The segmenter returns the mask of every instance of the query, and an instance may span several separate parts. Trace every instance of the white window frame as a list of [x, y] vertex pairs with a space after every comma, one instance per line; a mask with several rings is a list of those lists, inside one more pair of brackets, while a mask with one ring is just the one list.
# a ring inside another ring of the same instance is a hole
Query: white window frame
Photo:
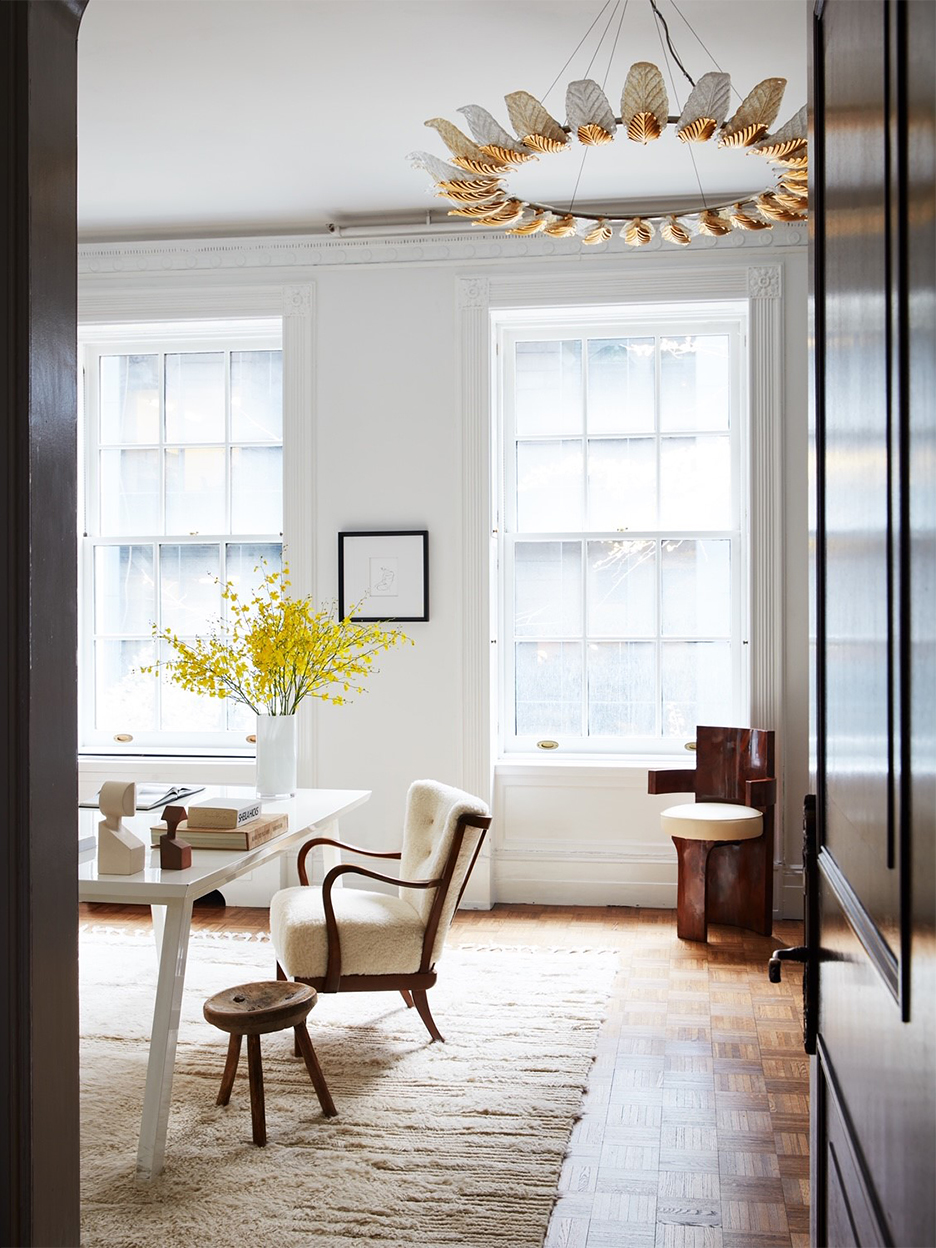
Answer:
[[623, 307], [563, 308], [498, 314], [494, 319], [496, 375], [495, 384], [495, 430], [492, 439], [496, 508], [495, 518], [497, 678], [497, 754], [506, 759], [544, 756], [537, 740], [546, 739], [557, 744], [547, 752], [554, 762], [573, 757], [621, 759], [671, 755], [685, 757], [684, 737], [588, 737], [543, 732], [540, 736], [514, 734], [513, 550], [518, 541], [582, 541], [615, 538], [618, 534], [585, 531], [548, 533], [517, 532], [515, 520], [516, 495], [511, 483], [516, 440], [513, 407], [515, 348], [516, 342], [665, 335], [675, 337], [717, 333], [729, 336], [732, 366], [729, 426], [733, 512], [728, 530], [628, 531], [627, 538], [682, 537], [730, 541], [732, 611], [730, 640], [733, 686], [732, 723], [745, 724], [750, 716], [749, 577], [750, 524], [749, 507], [749, 448], [746, 345], [747, 310], [738, 303], [692, 308], [682, 303]]
[[[100, 545], [130, 545], [143, 543], [258, 544], [283, 541], [283, 534], [213, 534], [181, 535], [151, 534], [108, 536], [99, 534], [98, 435], [100, 357], [112, 354], [164, 354], [173, 352], [275, 350], [283, 351], [283, 323], [281, 318], [86, 325], [79, 328], [79, 360], [81, 369], [79, 435], [79, 652], [78, 656], [79, 750], [82, 754], [253, 757], [256, 747], [242, 729], [226, 729], [213, 732], [187, 732], [156, 730], [133, 730], [131, 742], [116, 741], [114, 734], [120, 728], [99, 729], [94, 726], [95, 697], [93, 655], [94, 636], [93, 567], [94, 549]], [[287, 428], [284, 391], [283, 455], [287, 454]], [[225, 572], [222, 557], [221, 578]]]

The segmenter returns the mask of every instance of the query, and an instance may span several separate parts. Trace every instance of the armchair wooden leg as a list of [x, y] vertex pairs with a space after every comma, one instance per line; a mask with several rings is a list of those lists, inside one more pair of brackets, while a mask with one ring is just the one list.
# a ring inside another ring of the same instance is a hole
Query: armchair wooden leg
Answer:
[[264, 1146], [267, 1141], [265, 1122], [265, 1107], [259, 1035], [247, 1035], [248, 1068], [250, 1091], [253, 1142], [259, 1146]]
[[226, 1062], [216, 1103], [218, 1105], [228, 1105], [238, 1065], [242, 1041], [242, 1034], [230, 1033]]
[[429, 1008], [426, 990], [422, 989], [412, 989], [412, 995], [415, 1006], [421, 1018], [433, 1040], [444, 1042], [444, 1038], [437, 1028]]
[[[276, 963], [276, 977], [277, 981], [287, 981], [288, 977], [283, 970], [278, 961]], [[298, 1039], [294, 1037], [293, 1050], [293, 1054], [296, 1058], [302, 1055]]]
[[408, 1009], [409, 1008], [413, 1008], [414, 1004], [413, 997], [407, 989], [401, 989], [400, 992], [402, 998]]
[[707, 861], [714, 842], [673, 836], [673, 840], [678, 856], [677, 916], [677, 935], [681, 939], [705, 942], [707, 938], [706, 891]]
[[329, 1091], [322, 1071], [304, 1023], [296, 1026], [294, 1030], [297, 1045], [300, 1049], [323, 1112], [328, 1117], [336, 1116], [338, 1112]]

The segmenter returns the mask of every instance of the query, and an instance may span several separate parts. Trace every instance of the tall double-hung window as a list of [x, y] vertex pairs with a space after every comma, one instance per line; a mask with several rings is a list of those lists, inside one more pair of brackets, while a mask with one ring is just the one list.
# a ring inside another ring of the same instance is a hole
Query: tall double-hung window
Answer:
[[225, 612], [222, 583], [233, 580], [243, 598], [265, 570], [280, 567], [283, 523], [283, 427], [281, 330], [278, 323], [216, 328], [212, 334], [165, 327], [124, 329], [110, 341], [100, 337], [84, 342], [83, 483], [80, 594], [80, 738], [83, 748], [117, 750], [246, 750], [255, 717], [231, 702], [195, 695], [141, 668], [172, 655], [153, 641], [153, 624], [191, 640]]
[[747, 705], [744, 330], [741, 312], [654, 307], [615, 317], [587, 310], [567, 321], [504, 319], [498, 327], [500, 437], [498, 514], [500, 743], [502, 752], [653, 754], [682, 749], [699, 724], [744, 723]]

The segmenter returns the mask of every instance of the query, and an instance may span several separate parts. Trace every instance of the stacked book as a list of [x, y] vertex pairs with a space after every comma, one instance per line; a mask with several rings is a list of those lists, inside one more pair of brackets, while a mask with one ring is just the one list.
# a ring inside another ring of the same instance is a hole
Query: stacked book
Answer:
[[[178, 824], [177, 836], [194, 848], [247, 849], [256, 848], [287, 830], [289, 817], [285, 814], [262, 814], [259, 799], [224, 799], [218, 798], [188, 806], [188, 818]], [[156, 845], [168, 829], [163, 821], [151, 827], [151, 844]]]

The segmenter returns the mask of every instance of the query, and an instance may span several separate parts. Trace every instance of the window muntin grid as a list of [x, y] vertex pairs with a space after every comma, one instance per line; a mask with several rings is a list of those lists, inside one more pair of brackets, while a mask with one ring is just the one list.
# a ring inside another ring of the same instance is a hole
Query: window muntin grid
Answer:
[[735, 722], [747, 702], [746, 615], [743, 336], [740, 318], [657, 318], [624, 323], [575, 322], [501, 326], [498, 336], [500, 422], [498, 531], [501, 748], [506, 752], [534, 751], [542, 738], [559, 742], [559, 753], [660, 753], [683, 748], [698, 722]]
[[150, 338], [88, 345], [85, 354], [86, 383], [84, 536], [82, 544], [81, 735], [83, 747], [120, 747], [115, 738], [131, 735], [133, 750], [150, 747], [249, 749], [246, 737], [254, 728], [252, 713], [230, 702], [188, 694], [163, 678], [139, 673], [156, 656], [150, 621], [190, 639], [223, 610], [219, 583], [232, 578], [248, 596], [263, 559], [273, 569], [280, 565], [282, 546], [283, 473], [282, 352], [278, 337], [226, 335], [214, 339], [173, 341]]

